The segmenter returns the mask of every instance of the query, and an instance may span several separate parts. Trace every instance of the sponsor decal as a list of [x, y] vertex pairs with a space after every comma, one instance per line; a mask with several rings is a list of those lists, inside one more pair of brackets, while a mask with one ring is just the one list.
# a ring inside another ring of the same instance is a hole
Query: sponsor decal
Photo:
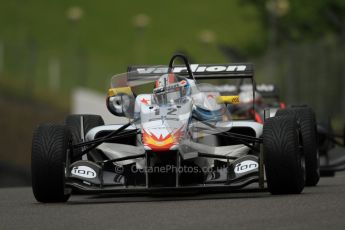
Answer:
[[87, 178], [95, 178], [97, 175], [95, 171], [91, 168], [87, 166], [76, 166], [72, 168], [71, 173], [71, 174], [82, 177]]
[[143, 98], [139, 101], [146, 105], [148, 105], [148, 103], [150, 100]]
[[238, 95], [238, 97], [234, 96], [235, 97], [232, 97], [231, 103], [235, 104], [239, 104], [240, 102], [240, 100], [238, 99], [240, 99]]
[[166, 151], [170, 149], [173, 145], [176, 145], [183, 135], [183, 127], [182, 127], [174, 133], [170, 133], [164, 137], [163, 137], [162, 133], [158, 138], [156, 135], [148, 133], [147, 131], [143, 130], [143, 139], [144, 145], [145, 145], [149, 147], [153, 150], [160, 151]]
[[236, 165], [234, 169], [234, 172], [237, 174], [239, 174], [251, 171], [257, 169], [259, 165], [258, 164], [258, 163], [252, 160], [247, 160], [243, 161], [237, 164]]
[[[244, 65], [217, 65], [213, 66], [209, 65], [205, 66], [201, 66], [198, 64], [192, 64], [190, 65], [192, 72], [200, 73], [207, 72], [215, 73], [213, 72], [242, 72], [246, 70], [248, 66]], [[154, 67], [150, 67], [148, 68], [139, 68], [138, 67], [137, 72], [141, 74], [160, 74], [169, 72], [167, 67], [160, 67], [156, 68]], [[179, 73], [187, 71], [187, 67], [177, 67], [173, 68], [173, 73]]]

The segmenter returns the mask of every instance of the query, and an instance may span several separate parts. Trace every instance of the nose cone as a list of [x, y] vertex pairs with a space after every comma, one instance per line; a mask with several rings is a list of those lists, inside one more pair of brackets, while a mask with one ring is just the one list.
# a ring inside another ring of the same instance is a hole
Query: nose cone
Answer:
[[143, 130], [142, 137], [143, 135], [143, 141], [144, 145], [147, 150], [159, 151], [163, 151], [174, 150], [178, 147], [178, 144], [180, 140], [184, 133], [183, 131], [183, 127], [181, 127], [181, 128], [174, 132], [167, 132], [166, 130], [162, 130], [159, 132], [154, 132], [146, 130]]

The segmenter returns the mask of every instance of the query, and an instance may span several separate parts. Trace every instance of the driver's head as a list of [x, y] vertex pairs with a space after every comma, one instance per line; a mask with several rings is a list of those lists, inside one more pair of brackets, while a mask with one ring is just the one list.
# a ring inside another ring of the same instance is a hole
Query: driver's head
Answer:
[[188, 80], [184, 78], [178, 78], [175, 74], [171, 73], [170, 74], [166, 74], [160, 77], [156, 82], [153, 92], [157, 102], [160, 104], [162, 104], [170, 102], [175, 102], [180, 99], [188, 95], [190, 95], [191, 89], [190, 91], [190, 86]]
[[178, 81], [174, 73], [168, 73], [170, 74], [165, 74], [162, 76], [157, 80], [156, 81], [155, 88], [167, 87], [168, 86], [177, 82], [178, 82]]

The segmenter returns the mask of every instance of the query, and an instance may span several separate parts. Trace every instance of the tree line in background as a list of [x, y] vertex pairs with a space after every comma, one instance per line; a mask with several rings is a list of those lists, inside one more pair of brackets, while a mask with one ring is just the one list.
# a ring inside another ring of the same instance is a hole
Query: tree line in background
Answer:
[[315, 0], [311, 1], [305, 0], [240, 0], [239, 4], [251, 4], [255, 6], [260, 14], [261, 21], [264, 27], [274, 40], [275, 45], [279, 45], [283, 43], [294, 41], [295, 42], [302, 42], [319, 39], [326, 36], [336, 36], [345, 39], [345, 1], [341, 0]]
[[279, 85], [284, 99], [292, 104], [303, 103], [312, 105], [321, 119], [325, 120], [336, 117], [338, 123], [344, 122], [345, 116], [345, 69], [344, 65], [345, 55], [345, 1], [341, 0], [317, 0], [313, 1], [301, 0], [241, 0], [239, 4], [250, 4], [255, 6], [259, 10], [261, 22], [268, 35], [267, 43], [265, 44], [267, 48], [265, 53], [261, 55], [257, 62], [260, 66], [258, 69], [258, 74], [263, 81], [273, 82]]
[[[252, 40], [263, 40], [264, 42], [239, 48], [236, 44], [228, 44], [223, 41], [217, 41], [213, 32], [207, 30], [203, 37], [205, 41], [203, 52], [210, 53], [208, 62], [220, 62], [219, 55], [228, 62], [246, 61], [255, 62], [258, 82], [276, 83], [281, 90], [282, 96], [288, 103], [307, 103], [312, 105], [320, 116], [325, 118], [329, 116], [342, 120], [345, 112], [345, 67], [343, 63], [345, 59], [345, 0], [339, 0], [238, 0], [237, 3], [241, 6], [254, 6], [264, 35], [253, 34]], [[57, 98], [62, 100], [58, 103], [67, 104], [70, 90], [75, 86], [85, 86], [103, 90], [108, 84], [112, 73], [108, 73], [109, 67], [114, 60], [102, 54], [98, 56], [90, 55], [89, 49], [78, 42], [80, 38], [78, 23], [74, 22], [72, 25], [73, 29], [68, 44], [68, 51], [62, 55], [48, 54], [42, 49], [43, 45], [37, 42], [34, 36], [28, 36], [25, 42], [8, 42], [0, 40], [0, 83], [1, 91], [12, 90], [21, 93], [23, 97], [46, 98]], [[147, 39], [147, 31], [141, 28], [138, 33], [139, 45], [135, 49], [150, 52], [147, 48], [143, 48]], [[194, 49], [182, 48], [196, 62], [201, 61]], [[151, 60], [145, 60], [145, 55], [139, 55], [143, 61], [150, 63]], [[100, 75], [104, 75], [96, 79], [90, 79]], [[264, 36], [264, 39], [255, 36]], [[175, 47], [177, 51], [181, 47]], [[95, 41], [95, 46], [99, 45]]]

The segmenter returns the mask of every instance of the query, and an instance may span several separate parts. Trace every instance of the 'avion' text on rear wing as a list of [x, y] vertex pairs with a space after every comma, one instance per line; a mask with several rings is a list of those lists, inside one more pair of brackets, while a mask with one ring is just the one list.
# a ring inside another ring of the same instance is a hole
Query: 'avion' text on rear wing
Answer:
[[[191, 64], [190, 67], [196, 79], [209, 79], [232, 78], [254, 78], [254, 71], [253, 64], [249, 63], [236, 63], [234, 64]], [[129, 66], [128, 69], [129, 76], [128, 81], [137, 80], [144, 77], [153, 78], [156, 76], [159, 76], [165, 73], [168, 73], [168, 66]], [[189, 77], [186, 66], [181, 65], [181, 66], [178, 65], [173, 67], [172, 71], [177, 74]]]

